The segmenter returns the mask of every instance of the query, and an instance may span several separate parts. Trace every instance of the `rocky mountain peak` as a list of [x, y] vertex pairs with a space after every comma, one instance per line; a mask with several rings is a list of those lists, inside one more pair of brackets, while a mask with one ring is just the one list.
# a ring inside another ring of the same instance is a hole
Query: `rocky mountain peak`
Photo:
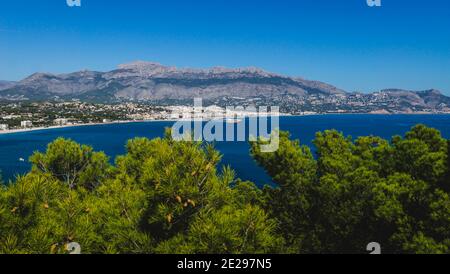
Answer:
[[431, 89], [429, 90], [425, 90], [418, 93], [420, 93], [424, 94], [429, 95], [441, 96], [442, 95], [441, 91], [435, 89]]
[[142, 75], [149, 76], [161, 75], [169, 73], [178, 75], [183, 74], [222, 75], [220, 74], [248, 74], [257, 75], [263, 77], [276, 76], [276, 74], [271, 73], [267, 72], [262, 69], [256, 67], [236, 68], [229, 68], [221, 66], [216, 66], [211, 68], [205, 69], [181, 68], [170, 66], [165, 66], [160, 64], [156, 62], [140, 61], [136, 61], [130, 63], [118, 65], [119, 70], [125, 70], [134, 72]]
[[122, 64], [118, 65], [118, 68], [121, 69], [133, 69], [131, 70], [138, 69], [158, 69], [165, 68], [167, 67], [155, 62], [142, 61], [138, 60], [140, 61], [129, 62], [131, 63]]
[[171, 72], [175, 72], [177, 69], [174, 67], [167, 67], [155, 62], [140, 61], [137, 61], [129, 63], [125, 64], [122, 64], [118, 66], [119, 70], [125, 70], [132, 71], [138, 73], [143, 76], [152, 76], [158, 74], [166, 73]]
[[204, 69], [165, 66], [155, 62], [137, 61], [120, 65], [116, 70], [101, 72], [86, 70], [64, 74], [36, 73], [19, 82], [13, 83], [0, 83], [0, 100], [52, 100], [56, 98], [60, 100], [78, 100], [101, 103], [131, 101], [147, 102], [155, 104], [190, 104], [194, 98], [202, 98], [209, 103], [220, 105], [252, 104], [265, 105], [278, 105], [290, 112], [301, 111], [334, 112], [365, 112], [385, 110], [392, 112], [427, 111], [450, 111], [450, 98], [433, 89], [421, 91], [413, 91], [402, 89], [387, 89], [371, 94], [352, 94], [326, 83], [281, 75], [268, 72], [256, 67], [238, 68], [215, 67]]
[[35, 73], [29, 76], [23, 80], [21, 81], [24, 82], [30, 82], [38, 80], [45, 78], [54, 77], [54, 75], [50, 73], [42, 73], [38, 72], [40, 73]]

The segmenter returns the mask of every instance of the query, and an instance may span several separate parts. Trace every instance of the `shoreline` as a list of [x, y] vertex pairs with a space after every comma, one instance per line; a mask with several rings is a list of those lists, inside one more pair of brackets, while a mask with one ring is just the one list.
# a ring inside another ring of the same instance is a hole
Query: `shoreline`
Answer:
[[[0, 130], [0, 136], [13, 134], [24, 133], [57, 129], [71, 128], [82, 127], [94, 126], [109, 125], [122, 124], [139, 123], [162, 122], [172, 122], [187, 121], [182, 119], [158, 119], [156, 120], [138, 120], [120, 121], [116, 121], [105, 123], [92, 123], [80, 124], [57, 126], [42, 127], [30, 128], [19, 129], [7, 130]], [[400, 115], [450, 115], [450, 113], [317, 113], [313, 114], [307, 114], [299, 115], [283, 114], [278, 117], [299, 117], [312, 116], [335, 115], [376, 115], [374, 116], [383, 115], [391, 116]], [[208, 119], [204, 119], [204, 121], [208, 121]]]
[[57, 129], [72, 128], [80, 127], [97, 126], [105, 125], [124, 124], [134, 123], [155, 122], [175, 122], [178, 120], [149, 120], [137, 121], [131, 120], [129, 121], [117, 121], [105, 123], [94, 123], [78, 124], [70, 125], [56, 126], [42, 127], [28, 128], [20, 129], [6, 130], [0, 131], [0, 136], [3, 135], [32, 132], [37, 131], [41, 131]]

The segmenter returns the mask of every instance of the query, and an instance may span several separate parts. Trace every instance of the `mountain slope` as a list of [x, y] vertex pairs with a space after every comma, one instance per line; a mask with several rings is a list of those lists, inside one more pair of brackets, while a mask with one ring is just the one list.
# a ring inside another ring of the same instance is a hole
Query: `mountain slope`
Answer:
[[13, 87], [15, 84], [15, 82], [8, 81], [4, 81], [0, 80], [0, 91], [6, 89]]
[[107, 103], [130, 101], [146, 102], [154, 104], [192, 104], [194, 98], [202, 98], [206, 104], [229, 105], [279, 105], [284, 112], [296, 113], [308, 111], [319, 112], [388, 112], [392, 113], [405, 112], [450, 112], [450, 98], [433, 89], [422, 91], [413, 91], [398, 89], [388, 89], [369, 94], [357, 93], [349, 93], [326, 83], [279, 75], [256, 68], [245, 68], [231, 69], [219, 67], [200, 69], [180, 68], [165, 66], [156, 63], [139, 61], [127, 64], [119, 65], [117, 69], [108, 72], [82, 71], [66, 74], [36, 73], [18, 82], [0, 82], [0, 100], [71, 100], [75, 99], [88, 102]]
[[344, 94], [345, 92], [335, 87], [323, 83], [295, 78], [286, 77], [266, 72], [256, 68], [233, 69], [219, 68], [218, 67], [205, 70], [195, 69], [179, 69], [148, 62], [135, 62], [130, 64], [120, 65], [118, 69], [108, 72], [83, 71], [69, 74], [56, 75], [44, 73], [37, 73], [19, 82], [14, 86], [0, 92], [1, 98], [39, 100], [51, 99], [56, 97], [68, 99], [81, 99], [97, 101], [140, 100], [188, 100], [199, 96], [206, 100], [220, 98], [224, 96], [249, 97], [271, 97], [286, 94], [297, 96], [305, 96], [311, 94]]

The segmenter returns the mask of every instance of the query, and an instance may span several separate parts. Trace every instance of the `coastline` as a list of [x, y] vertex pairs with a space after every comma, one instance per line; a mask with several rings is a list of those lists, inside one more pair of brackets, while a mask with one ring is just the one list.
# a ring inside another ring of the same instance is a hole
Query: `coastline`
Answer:
[[139, 121], [132, 120], [128, 121], [117, 121], [105, 123], [94, 123], [78, 124], [70, 125], [56, 126], [42, 127], [28, 128], [20, 129], [6, 130], [0, 131], [0, 136], [5, 135], [21, 133], [24, 133], [38, 131], [42, 131], [55, 129], [72, 128], [80, 127], [97, 126], [103, 125], [124, 124], [134, 123], [153, 122], [175, 122], [178, 120], [141, 120]]
[[[27, 128], [20, 129], [4, 130], [0, 130], [0, 136], [5, 135], [31, 132], [38, 131], [42, 131], [55, 129], [72, 128], [78, 127], [95, 126], [105, 125], [124, 124], [136, 123], [159, 122], [176, 122], [187, 121], [183, 119], [156, 119], [154, 120], [131, 120], [119, 121], [115, 121], [104, 123], [95, 123], [77, 124], [58, 126], [41, 127]], [[293, 115], [283, 114], [279, 117], [290, 116], [308, 116], [306, 115]], [[224, 117], [218, 119], [226, 119]], [[206, 122], [208, 119], [204, 119]], [[314, 115], [316, 114], [311, 114]]]
[[[104, 123], [94, 123], [78, 124], [58, 126], [40, 127], [19, 129], [5, 130], [0, 130], [0, 136], [13, 134], [24, 133], [57, 129], [72, 128], [80, 127], [97, 126], [105, 125], [124, 124], [137, 123], [160, 122], [171, 122], [186, 121], [182, 119], [158, 119], [156, 120], [139, 120], [119, 121], [115, 121]], [[385, 115], [391, 116], [400, 115], [450, 115], [450, 113], [431, 113], [427, 112], [425, 113], [319, 113], [298, 115], [284, 114], [279, 115], [279, 117], [294, 117], [315, 116], [338, 115], [376, 115], [374, 116]], [[206, 121], [208, 119], [203, 119]]]

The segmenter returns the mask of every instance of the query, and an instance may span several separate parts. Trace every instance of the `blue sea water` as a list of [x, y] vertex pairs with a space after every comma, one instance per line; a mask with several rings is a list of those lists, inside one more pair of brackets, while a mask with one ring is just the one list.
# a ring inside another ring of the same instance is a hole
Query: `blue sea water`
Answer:
[[[45, 151], [47, 144], [59, 137], [69, 138], [80, 143], [90, 145], [97, 151], [103, 151], [113, 160], [117, 155], [124, 154], [126, 141], [135, 137], [146, 137], [150, 138], [163, 137], [165, 127], [171, 127], [174, 122], [141, 122], [137, 123], [114, 124], [52, 129], [3, 135], [0, 135], [0, 169], [5, 180], [14, 179], [15, 175], [29, 172], [30, 165], [27, 161], [23, 162], [19, 161], [20, 157], [27, 160], [34, 151]], [[310, 116], [280, 117], [280, 129], [290, 131], [293, 138], [300, 139], [301, 143], [313, 147], [312, 142], [316, 132], [328, 129], [336, 129], [354, 137], [370, 135], [374, 135], [389, 139], [395, 135], [403, 135], [414, 125], [420, 123], [440, 130], [445, 138], [450, 138], [450, 115], [316, 115]], [[249, 155], [249, 145], [244, 142], [216, 142], [216, 147], [223, 155], [222, 164], [231, 166], [236, 172], [238, 177], [244, 180], [250, 180], [259, 185], [270, 183], [270, 179]]]

